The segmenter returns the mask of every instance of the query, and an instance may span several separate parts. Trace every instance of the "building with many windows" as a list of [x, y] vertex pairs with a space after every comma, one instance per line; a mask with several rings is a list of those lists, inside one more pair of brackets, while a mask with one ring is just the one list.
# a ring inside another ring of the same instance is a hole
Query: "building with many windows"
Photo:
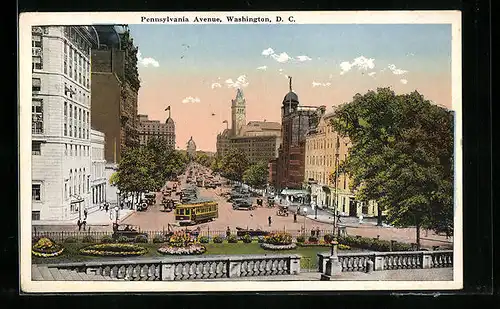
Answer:
[[106, 176], [105, 171], [106, 161], [104, 156], [105, 142], [105, 135], [101, 132], [95, 130], [91, 130], [91, 187], [92, 207], [97, 207], [103, 204], [106, 200], [106, 188], [108, 180]]
[[250, 163], [256, 163], [260, 161], [266, 163], [270, 160], [276, 157], [281, 140], [281, 126], [278, 122], [257, 121], [251, 121], [245, 124], [246, 118], [246, 102], [241, 89], [237, 90], [236, 98], [232, 100], [231, 111], [231, 129], [228, 128], [217, 136], [217, 156], [221, 157], [225, 155], [229, 149], [233, 147], [238, 149], [244, 153]]
[[91, 47], [96, 43], [92, 28], [83, 26], [45, 26], [47, 27], [32, 27], [32, 213], [33, 225], [42, 221], [63, 220], [72, 220], [81, 217], [84, 209], [90, 207], [91, 147], [90, 127], [91, 69]]
[[95, 25], [94, 30], [95, 44], [92, 49], [92, 127], [105, 134], [105, 158], [107, 162], [116, 163], [120, 161], [122, 151], [128, 146], [133, 147], [139, 145], [138, 127], [138, 92], [140, 85], [137, 64], [137, 48], [134, 44], [129, 31], [127, 27], [119, 27], [111, 25]]
[[192, 135], [186, 145], [187, 156], [192, 160], [196, 158], [196, 145], [195, 140], [194, 142]]
[[154, 138], [161, 139], [165, 141], [170, 148], [175, 149], [176, 142], [175, 131], [175, 124], [174, 120], [170, 117], [163, 123], [157, 120], [150, 120], [147, 115], [138, 115], [139, 119], [139, 140], [141, 145], [147, 145], [148, 141]]

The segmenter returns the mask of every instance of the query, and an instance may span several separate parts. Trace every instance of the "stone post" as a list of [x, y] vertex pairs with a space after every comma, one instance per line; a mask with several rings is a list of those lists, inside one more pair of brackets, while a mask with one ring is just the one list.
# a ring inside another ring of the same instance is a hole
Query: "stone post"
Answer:
[[164, 281], [173, 281], [175, 278], [175, 265], [173, 264], [163, 264], [162, 262], [162, 276], [161, 280]]
[[290, 256], [290, 267], [289, 267], [291, 276], [292, 275], [296, 275], [300, 274], [300, 256]]
[[422, 267], [423, 269], [427, 269], [432, 268], [432, 253], [430, 252], [425, 252], [425, 250], [422, 254]]
[[374, 257], [375, 262], [374, 265], [374, 269], [375, 271], [384, 270], [384, 257], [382, 256], [377, 256], [375, 253], [375, 259]]
[[241, 261], [235, 261], [230, 260], [228, 261], [229, 265], [229, 269], [228, 276], [230, 278], [236, 277], [240, 277], [241, 275]]
[[335, 236], [333, 242], [332, 240], [333, 251], [331, 256], [329, 260], [327, 261], [326, 266], [325, 274], [328, 276], [336, 276], [340, 275], [342, 271], [342, 267], [339, 261], [337, 250], [338, 250], [338, 243]]

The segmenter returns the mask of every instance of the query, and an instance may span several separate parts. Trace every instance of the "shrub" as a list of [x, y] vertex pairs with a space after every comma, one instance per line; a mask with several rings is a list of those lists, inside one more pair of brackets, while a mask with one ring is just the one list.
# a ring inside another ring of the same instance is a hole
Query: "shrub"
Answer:
[[308, 239], [309, 242], [314, 243], [318, 242], [318, 238], [315, 236], [310, 236]]
[[67, 237], [64, 241], [64, 243], [77, 243], [78, 241], [78, 239], [77, 238], [73, 236], [71, 236]]
[[85, 243], [94, 243], [95, 241], [94, 237], [90, 235], [86, 235], [82, 238], [82, 242]]
[[238, 238], [234, 235], [231, 235], [228, 237], [227, 238], [228, 243], [236, 243], [238, 242]]
[[130, 242], [128, 237], [124, 236], [119, 236], [117, 240], [118, 243], [126, 243]]
[[250, 235], [246, 234], [242, 237], [243, 242], [246, 243], [251, 243], [252, 241], [252, 237]]
[[166, 240], [166, 238], [162, 235], [155, 235], [153, 239], [153, 243], [164, 243]]
[[194, 243], [194, 239], [191, 236], [191, 235], [183, 231], [178, 231], [173, 234], [173, 235], [169, 237], [168, 242], [170, 246], [177, 247], [186, 247]]
[[32, 254], [39, 257], [52, 257], [60, 255], [64, 250], [64, 249], [61, 245], [57, 244], [52, 240], [46, 237], [42, 237], [38, 239], [38, 240], [32, 247]]
[[325, 234], [324, 236], [324, 240], [326, 243], [330, 243], [332, 242], [334, 238], [332, 234]]
[[148, 237], [145, 235], [137, 235], [134, 240], [134, 242], [139, 243], [148, 243]]
[[298, 243], [302, 243], [305, 242], [305, 237], [303, 236], [297, 236], [296, 240]]
[[111, 236], [107, 235], [106, 235], [102, 237], [100, 241], [102, 243], [111, 243], [113, 242], [113, 238]]
[[269, 234], [271, 235], [265, 237], [265, 243], [276, 245], [287, 245], [292, 243], [292, 238], [291, 234], [284, 232], [276, 232], [276, 233]]
[[223, 241], [223, 239], [219, 236], [215, 236], [213, 239], [213, 243], [222, 243]]
[[200, 237], [199, 238], [199, 242], [202, 243], [209, 243], [209, 238], [206, 236], [202, 236]]

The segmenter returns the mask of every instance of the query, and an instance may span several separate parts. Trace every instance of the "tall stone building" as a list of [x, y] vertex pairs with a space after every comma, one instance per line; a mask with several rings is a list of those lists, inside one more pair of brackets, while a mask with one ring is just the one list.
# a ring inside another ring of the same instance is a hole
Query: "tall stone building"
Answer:
[[96, 43], [92, 48], [92, 126], [97, 130], [105, 133], [105, 158], [107, 162], [116, 163], [120, 161], [122, 151], [126, 147], [133, 147], [139, 144], [137, 108], [140, 84], [137, 65], [137, 48], [134, 44], [127, 27], [120, 28], [106, 25], [107, 26], [95, 26]]
[[377, 204], [372, 201], [366, 203], [362, 203], [355, 200], [354, 193], [349, 190], [349, 178], [347, 174], [341, 173], [337, 175], [336, 170], [340, 163], [347, 159], [349, 149], [351, 145], [348, 138], [342, 138], [334, 129], [330, 122], [335, 113], [331, 112], [323, 115], [320, 120], [317, 126], [310, 129], [306, 136], [305, 153], [305, 181], [310, 189], [312, 202], [319, 206], [333, 209], [337, 204], [337, 212], [345, 216], [358, 216], [362, 214], [365, 216], [376, 216], [378, 211]]
[[150, 120], [147, 115], [138, 115], [139, 121], [139, 140], [141, 145], [147, 145], [148, 141], [154, 138], [161, 139], [165, 141], [170, 148], [175, 149], [176, 142], [175, 131], [175, 123], [173, 119], [169, 116], [165, 122], [163, 123], [157, 120]]
[[32, 27], [32, 216], [33, 224], [57, 220], [71, 220], [81, 217], [84, 210], [90, 206], [91, 148], [91, 115], [90, 110], [91, 88], [91, 47], [96, 43], [92, 28], [81, 26], [46, 26], [48, 27]]
[[245, 124], [246, 118], [246, 102], [242, 90], [238, 88], [236, 98], [232, 100], [231, 111], [231, 129], [228, 128], [217, 136], [217, 156], [221, 157], [225, 155], [229, 148], [233, 147], [238, 149], [244, 153], [250, 163], [264, 162], [266, 163], [271, 159], [276, 157], [279, 145], [281, 141], [281, 126], [278, 122], [256, 121], [251, 121]]
[[270, 167], [276, 166], [276, 171], [270, 171], [270, 175], [276, 174], [275, 181], [272, 185], [279, 190], [287, 188], [290, 189], [303, 189], [305, 166], [305, 138], [310, 129], [316, 126], [319, 120], [325, 111], [325, 107], [309, 106], [299, 106], [299, 100], [297, 94], [292, 91], [292, 80], [290, 76], [290, 90], [285, 96], [282, 103], [281, 113], [282, 117], [282, 142], [278, 152], [278, 156], [275, 162], [271, 161]]
[[106, 162], [104, 157], [105, 139], [105, 135], [101, 132], [91, 129], [91, 174], [91, 189], [92, 207], [96, 208], [101, 205], [106, 201], [106, 187], [108, 183], [108, 178], [106, 177], [105, 168]]

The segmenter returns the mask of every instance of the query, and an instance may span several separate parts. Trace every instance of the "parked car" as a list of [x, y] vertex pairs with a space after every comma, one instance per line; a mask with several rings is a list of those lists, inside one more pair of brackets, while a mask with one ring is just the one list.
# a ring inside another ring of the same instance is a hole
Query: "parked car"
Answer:
[[143, 233], [141, 232], [139, 227], [134, 225], [120, 225], [114, 222], [113, 227], [113, 231], [112, 238], [116, 240], [120, 237], [126, 237], [130, 240], [134, 240], [137, 236], [142, 235], [146, 237], [148, 237], [148, 233]]

